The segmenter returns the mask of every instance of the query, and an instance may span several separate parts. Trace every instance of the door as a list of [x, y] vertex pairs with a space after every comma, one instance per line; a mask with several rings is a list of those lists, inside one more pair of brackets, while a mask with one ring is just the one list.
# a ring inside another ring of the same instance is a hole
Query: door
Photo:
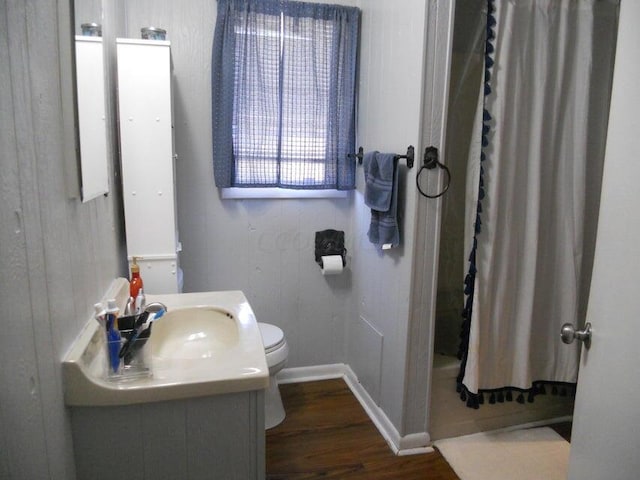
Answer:
[[583, 348], [574, 414], [569, 471], [569, 480], [630, 480], [640, 478], [640, 357], [635, 334], [640, 323], [639, 295], [640, 290], [640, 57], [637, 52], [640, 41], [640, 2], [622, 0], [603, 181], [598, 233], [587, 319], [592, 325], [592, 336], [590, 349]]

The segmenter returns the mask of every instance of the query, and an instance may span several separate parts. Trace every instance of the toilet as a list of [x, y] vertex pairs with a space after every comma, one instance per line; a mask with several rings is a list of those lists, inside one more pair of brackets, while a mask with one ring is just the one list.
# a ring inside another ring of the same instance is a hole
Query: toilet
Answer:
[[269, 372], [269, 386], [265, 393], [265, 428], [268, 429], [275, 427], [283, 421], [285, 417], [285, 412], [275, 375], [285, 366], [288, 355], [288, 346], [283, 332], [279, 327], [265, 323], [258, 323], [265, 349], [266, 359]]

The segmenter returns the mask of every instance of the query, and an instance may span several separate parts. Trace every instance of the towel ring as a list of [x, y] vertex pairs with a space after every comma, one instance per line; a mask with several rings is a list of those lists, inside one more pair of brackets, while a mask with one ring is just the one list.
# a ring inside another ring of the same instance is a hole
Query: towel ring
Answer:
[[[433, 199], [440, 197], [446, 193], [450, 186], [451, 182], [451, 176], [450, 171], [447, 166], [438, 161], [438, 149], [433, 146], [425, 148], [423, 163], [418, 172], [416, 178], [416, 183], [419, 193], [424, 197]], [[436, 168], [437, 166], [444, 170], [447, 177], [445, 187], [440, 193], [433, 195], [428, 194], [423, 191], [420, 185], [420, 176], [424, 170], [431, 170]]]

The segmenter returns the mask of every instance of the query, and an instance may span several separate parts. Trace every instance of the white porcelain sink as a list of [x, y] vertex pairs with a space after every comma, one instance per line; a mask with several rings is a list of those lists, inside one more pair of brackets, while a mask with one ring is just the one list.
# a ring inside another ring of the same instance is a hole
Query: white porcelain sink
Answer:
[[[122, 405], [172, 400], [262, 389], [267, 388], [269, 380], [263, 344], [255, 316], [244, 294], [239, 291], [224, 291], [165, 295], [147, 295], [147, 302], [161, 302], [167, 306], [168, 312], [153, 323], [151, 336], [145, 347], [151, 354], [151, 377], [118, 382], [107, 380], [104, 374], [105, 356], [104, 333], [93, 318], [89, 320], [62, 362], [66, 405], [89, 406]], [[126, 279], [118, 279], [104, 298], [116, 298], [122, 307], [127, 297], [128, 283]]]
[[152, 358], [162, 360], [181, 359], [188, 360], [193, 359], [222, 358], [231, 354], [241, 340], [236, 318], [228, 311], [209, 306], [194, 307], [171, 310], [153, 324], [151, 337], [148, 345], [151, 349]]

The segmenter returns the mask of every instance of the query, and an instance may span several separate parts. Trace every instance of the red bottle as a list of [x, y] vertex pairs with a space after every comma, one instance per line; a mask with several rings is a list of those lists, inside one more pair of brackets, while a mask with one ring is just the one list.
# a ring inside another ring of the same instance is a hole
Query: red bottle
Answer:
[[130, 296], [135, 300], [137, 297], [139, 292], [143, 287], [143, 281], [140, 275], [140, 269], [137, 263], [138, 257], [133, 257], [132, 260], [131, 270], [130, 289]]

